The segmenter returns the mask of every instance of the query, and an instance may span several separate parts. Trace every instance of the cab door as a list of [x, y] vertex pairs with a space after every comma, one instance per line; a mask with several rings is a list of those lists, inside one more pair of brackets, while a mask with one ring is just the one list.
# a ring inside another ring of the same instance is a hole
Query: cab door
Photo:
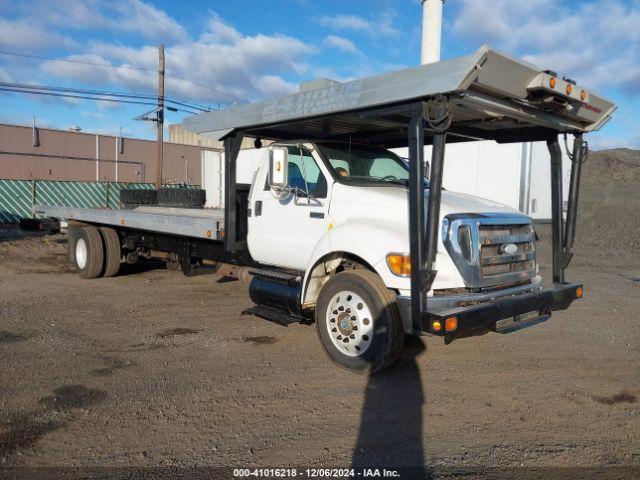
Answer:
[[248, 220], [248, 248], [253, 259], [261, 263], [303, 270], [307, 268], [311, 254], [317, 243], [329, 228], [330, 177], [319, 160], [309, 147], [290, 146], [288, 156], [288, 175], [291, 192], [279, 200], [270, 189], [268, 183], [268, 167], [262, 169], [255, 183], [250, 200], [251, 215]]

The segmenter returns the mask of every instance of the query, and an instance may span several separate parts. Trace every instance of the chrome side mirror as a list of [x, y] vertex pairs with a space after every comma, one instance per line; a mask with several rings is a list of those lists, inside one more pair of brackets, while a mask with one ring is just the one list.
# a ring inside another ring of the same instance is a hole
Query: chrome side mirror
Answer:
[[288, 185], [288, 147], [274, 147], [276, 146], [270, 148], [269, 161], [269, 184], [270, 188], [277, 191], [285, 189]]

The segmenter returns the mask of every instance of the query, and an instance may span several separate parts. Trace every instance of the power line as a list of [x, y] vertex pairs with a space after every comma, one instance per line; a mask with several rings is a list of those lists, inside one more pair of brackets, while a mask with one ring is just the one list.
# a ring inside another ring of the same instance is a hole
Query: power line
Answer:
[[[44, 60], [79, 64], [109, 68], [120, 69], [126, 69], [154, 73], [158, 73], [155, 70], [129, 66], [119, 66], [111, 64], [102, 63], [52, 57], [14, 52], [4, 50], [0, 50], [0, 54], [27, 58]], [[248, 103], [248, 100], [218, 89], [194, 81], [190, 79], [173, 74], [167, 71], [173, 78], [185, 81], [200, 87], [211, 91], [240, 101], [244, 103]]]
[[[156, 106], [156, 103], [145, 102], [141, 101], [105, 97], [84, 95], [76, 95], [68, 93], [62, 93], [42, 91], [35, 90], [4, 87], [0, 86], [0, 91], [4, 91], [16, 93], [22, 93], [36, 95], [41, 95], [57, 97], [81, 99], [85, 100], [104, 101], [118, 103], [132, 104], [152, 106]], [[200, 113], [199, 112], [182, 108], [172, 107], [170, 108], [180, 111], [187, 113], [194, 114]]]
[[[75, 88], [32, 84], [26, 84], [7, 82], [0, 82], [0, 87], [39, 90], [68, 93], [73, 93], [114, 97], [140, 99], [151, 100], [156, 101], [157, 96], [151, 94], [118, 92]], [[190, 103], [166, 98], [166, 102], [177, 104], [195, 110], [210, 111], [210, 108], [196, 103]]]
[[119, 66], [110, 64], [70, 59], [63, 59], [54, 57], [50, 57], [32, 54], [29, 54], [0, 50], [0, 54], [27, 58], [70, 63], [104, 67], [108, 68], [136, 70], [139, 71], [151, 72], [155, 73], [155, 70], [138, 67], [128, 66]]

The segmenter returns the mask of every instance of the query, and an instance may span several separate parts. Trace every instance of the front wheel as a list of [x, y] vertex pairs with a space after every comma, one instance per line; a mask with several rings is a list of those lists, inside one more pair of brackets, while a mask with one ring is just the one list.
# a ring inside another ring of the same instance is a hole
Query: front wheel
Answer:
[[326, 282], [321, 291], [316, 305], [315, 318], [318, 335], [327, 354], [337, 364], [350, 370], [374, 372], [381, 370], [395, 362], [401, 353], [404, 339], [404, 332], [395, 298], [376, 274], [367, 270], [352, 270], [338, 273]]

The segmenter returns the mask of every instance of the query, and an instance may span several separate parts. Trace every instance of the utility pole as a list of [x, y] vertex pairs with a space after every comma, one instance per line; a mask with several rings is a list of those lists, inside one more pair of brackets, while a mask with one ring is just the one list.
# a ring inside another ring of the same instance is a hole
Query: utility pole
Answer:
[[161, 188], [162, 184], [163, 151], [163, 137], [164, 115], [164, 86], [165, 66], [164, 45], [160, 44], [158, 47], [159, 60], [158, 73], [158, 99], [157, 122], [157, 167], [156, 188]]

